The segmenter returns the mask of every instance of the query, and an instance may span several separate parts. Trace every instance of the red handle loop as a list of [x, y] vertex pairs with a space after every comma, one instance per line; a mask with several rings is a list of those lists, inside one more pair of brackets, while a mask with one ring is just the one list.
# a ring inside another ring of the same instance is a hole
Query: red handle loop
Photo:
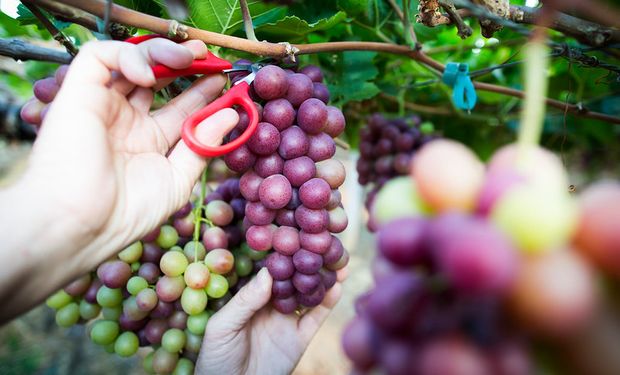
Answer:
[[[202, 156], [209, 157], [215, 157], [224, 155], [236, 149], [245, 144], [255, 131], [258, 123], [258, 112], [254, 103], [249, 94], [249, 84], [245, 82], [240, 82], [229, 90], [223, 95], [202, 109], [188, 117], [183, 124], [182, 133], [182, 138], [191, 150]], [[195, 128], [205, 119], [220, 110], [226, 108], [230, 108], [235, 104], [239, 105], [247, 112], [249, 119], [249, 124], [246, 130], [236, 139], [224, 145], [213, 147], [202, 144], [197, 138], [195, 134]]]

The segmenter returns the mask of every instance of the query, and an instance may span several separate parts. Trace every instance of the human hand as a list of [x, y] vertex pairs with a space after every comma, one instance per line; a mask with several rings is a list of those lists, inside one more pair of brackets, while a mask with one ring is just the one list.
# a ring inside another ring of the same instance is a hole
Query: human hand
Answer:
[[[9, 316], [41, 300], [51, 292], [96, 266], [115, 252], [149, 232], [188, 200], [194, 184], [207, 162], [191, 151], [180, 139], [181, 124], [186, 117], [217, 97], [227, 81], [223, 75], [206, 76], [196, 81], [190, 88], [157, 111], [150, 113], [154, 88], [165, 86], [170, 80], [156, 80], [149, 65], [160, 63], [177, 69], [189, 66], [195, 58], [205, 58], [207, 49], [201, 41], [187, 41], [182, 46], [160, 37], [137, 45], [111, 41], [90, 43], [84, 46], [71, 65], [61, 87], [47, 113], [33, 148], [28, 167], [21, 179], [0, 197], [5, 214], [0, 219], [4, 231], [12, 236], [3, 247], [19, 254], [15, 268], [2, 274], [0, 297], [11, 308], [4, 311]], [[236, 125], [238, 117], [234, 109], [225, 109], [213, 115], [196, 128], [196, 135], [204, 144], [214, 146], [221, 143], [222, 137]], [[20, 293], [10, 295], [19, 280]], [[0, 253], [4, 261], [10, 255]]]
[[196, 366], [196, 374], [216, 374], [239, 375], [246, 374], [259, 375], [266, 374], [270, 375], [289, 374], [295, 367], [311, 340], [340, 298], [342, 290], [341, 282], [346, 278], [346, 268], [339, 270], [336, 284], [328, 291], [321, 305], [314, 307], [300, 316], [296, 314], [285, 315], [275, 310], [268, 304], [271, 296], [272, 279], [267, 269], [264, 268], [219, 311], [211, 317], [207, 324], [204, 339]]

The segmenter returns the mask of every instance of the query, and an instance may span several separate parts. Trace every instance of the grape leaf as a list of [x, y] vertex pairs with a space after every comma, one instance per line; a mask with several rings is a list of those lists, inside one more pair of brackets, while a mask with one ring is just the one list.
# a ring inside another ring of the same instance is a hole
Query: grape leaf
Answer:
[[[238, 0], [187, 0], [190, 11], [190, 16], [188, 21], [195, 27], [215, 32], [226, 34], [232, 34], [243, 26], [242, 14]], [[253, 19], [263, 17], [276, 6], [272, 4], [266, 4], [260, 1], [253, 1], [249, 0], [248, 5]]]
[[371, 98], [378, 94], [380, 90], [372, 80], [378, 76], [378, 71], [373, 62], [376, 52], [362, 51], [348, 51], [342, 53], [336, 62], [334, 79], [328, 84], [331, 94], [332, 100], [338, 104], [342, 105], [350, 101], [359, 101]]
[[[32, 13], [29, 9], [22, 4], [19, 4], [17, 8], [18, 17], [16, 19], [19, 21], [20, 25], [35, 25], [39, 29], [46, 29], [43, 25]], [[51, 16], [45, 11], [41, 8], [41, 12], [47, 16], [52, 23], [58, 30], [62, 30], [72, 25], [72, 23], [58, 20]]]
[[14, 19], [4, 13], [0, 12], [0, 33], [3, 37], [8, 36], [14, 36], [29, 35], [29, 29], [20, 26], [17, 20]]
[[292, 41], [300, 38], [310, 33], [328, 29], [346, 20], [346, 13], [339, 11], [330, 17], [319, 20], [311, 24], [297, 16], [287, 16], [273, 23], [266, 23], [255, 29], [258, 34], [266, 39], [276, 41]]

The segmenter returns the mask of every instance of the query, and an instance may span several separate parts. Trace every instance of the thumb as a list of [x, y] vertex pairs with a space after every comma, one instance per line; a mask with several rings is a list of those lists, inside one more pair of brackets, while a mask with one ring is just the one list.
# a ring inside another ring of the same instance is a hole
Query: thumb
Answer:
[[245, 325], [254, 315], [259, 310], [268, 303], [271, 295], [272, 279], [267, 269], [263, 267], [254, 278], [246, 285], [220, 310], [210, 319], [209, 330], [217, 327], [217, 330], [228, 332], [234, 332], [242, 329]]

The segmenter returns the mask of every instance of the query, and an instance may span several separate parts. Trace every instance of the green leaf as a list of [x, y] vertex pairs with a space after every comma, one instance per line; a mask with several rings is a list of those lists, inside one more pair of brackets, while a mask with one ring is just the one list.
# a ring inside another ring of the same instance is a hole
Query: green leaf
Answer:
[[256, 29], [257, 33], [269, 40], [289, 41], [301, 38], [310, 33], [328, 29], [342, 22], [346, 19], [346, 14], [340, 11], [328, 18], [325, 18], [313, 23], [309, 23], [297, 16], [287, 16], [274, 23], [267, 23]]
[[[45, 28], [38, 18], [35, 17], [29, 9], [22, 4], [19, 4], [17, 10], [18, 15], [17, 19], [20, 25], [36, 25], [37, 28], [41, 30]], [[41, 11], [52, 23], [58, 30], [62, 30], [72, 25], [72, 23], [58, 20], [42, 9]]]
[[[198, 28], [225, 34], [231, 34], [243, 27], [242, 13], [239, 4], [239, 0], [189, 0], [187, 1], [190, 12], [189, 22]], [[249, 10], [253, 18], [269, 17], [269, 13], [276, 5], [266, 4], [259, 1], [248, 1]]]
[[0, 33], [3, 37], [12, 36], [29, 35], [28, 29], [20, 26], [18, 21], [5, 14], [0, 11]]
[[115, 3], [122, 6], [145, 13], [155, 16], [162, 16], [164, 9], [165, 5], [163, 5], [162, 1], [156, 0], [116, 0]]
[[373, 63], [373, 59], [377, 54], [376, 52], [362, 51], [348, 51], [342, 53], [335, 65], [335, 76], [333, 81], [328, 84], [332, 96], [332, 100], [341, 105], [351, 101], [359, 101], [371, 98], [378, 94], [380, 90], [376, 84], [372, 81], [377, 77], [379, 72]]

